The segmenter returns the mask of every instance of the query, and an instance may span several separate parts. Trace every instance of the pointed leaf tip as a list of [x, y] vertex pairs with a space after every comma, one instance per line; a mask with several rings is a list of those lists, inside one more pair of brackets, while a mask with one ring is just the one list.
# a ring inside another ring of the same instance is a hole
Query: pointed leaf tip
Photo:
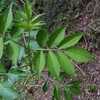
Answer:
[[66, 54], [73, 60], [78, 62], [82, 62], [93, 61], [95, 60], [86, 50], [82, 48], [77, 46], [74, 46], [65, 51]]
[[42, 47], [46, 46], [46, 45], [48, 38], [48, 32], [45, 30], [40, 30], [37, 34], [36, 39], [40, 47]]
[[59, 79], [60, 69], [60, 65], [55, 54], [53, 52], [49, 51], [46, 58], [46, 64], [51, 74], [55, 76], [58, 81]]
[[81, 38], [85, 33], [81, 32], [82, 33], [78, 33], [70, 35], [66, 37], [59, 43], [58, 48], [61, 49], [69, 47], [75, 45]]
[[43, 89], [43, 91], [45, 94], [48, 90], [49, 86], [49, 83], [50, 82], [46, 81], [42, 89]]
[[5, 34], [5, 33], [9, 27], [11, 23], [13, 18], [12, 11], [12, 4], [7, 8], [8, 9], [4, 11], [0, 16], [0, 32], [1, 34]]
[[13, 61], [14, 61], [15, 65], [16, 65], [18, 57], [18, 53], [19, 53], [18, 49], [18, 45], [16, 43], [12, 42], [11, 42], [7, 45], [6, 50], [6, 52], [9, 59]]
[[56, 85], [55, 84], [54, 91], [54, 98], [55, 96], [56, 100], [60, 100], [61, 96], [61, 92], [60, 88]]
[[52, 48], [56, 46], [61, 42], [64, 37], [66, 28], [68, 25], [64, 25], [66, 26], [63, 26], [58, 29], [52, 33], [51, 34], [49, 38], [49, 47]]
[[70, 91], [66, 88], [64, 88], [64, 95], [66, 99], [67, 100], [71, 100], [71, 95]]
[[45, 57], [43, 53], [43, 51], [40, 51], [35, 55], [34, 60], [34, 66], [38, 74], [39, 78], [40, 78], [41, 73], [45, 65]]
[[76, 77], [75, 74], [74, 67], [70, 60], [66, 55], [61, 52], [57, 52], [57, 57], [60, 64], [64, 71], [75, 78]]

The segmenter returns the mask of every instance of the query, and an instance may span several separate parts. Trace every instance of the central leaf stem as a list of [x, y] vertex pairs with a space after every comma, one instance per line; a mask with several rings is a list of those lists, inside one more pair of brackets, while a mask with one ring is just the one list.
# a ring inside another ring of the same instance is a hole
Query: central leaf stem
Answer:
[[32, 69], [31, 60], [30, 56], [31, 58], [30, 53], [30, 31], [29, 29], [28, 40], [28, 56], [30, 69], [31, 73], [33, 72]]
[[35, 48], [32, 50], [41, 51], [57, 51], [68, 50], [66, 49], [57, 49], [59, 48], [53, 49], [49, 48], [47, 49], [39, 48]]

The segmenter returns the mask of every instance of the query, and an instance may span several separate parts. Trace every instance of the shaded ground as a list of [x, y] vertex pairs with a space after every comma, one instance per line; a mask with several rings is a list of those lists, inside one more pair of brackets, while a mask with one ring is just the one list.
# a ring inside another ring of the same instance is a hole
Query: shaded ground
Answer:
[[[54, 28], [59, 26], [57, 26], [60, 22], [61, 24], [59, 25], [62, 25], [67, 22], [70, 24], [70, 25], [67, 31], [66, 30], [66, 34], [70, 34], [74, 32], [78, 32], [79, 31], [88, 33], [81, 39], [81, 40], [78, 45], [79, 45], [89, 51], [96, 60], [96, 62], [90, 62], [81, 64], [77, 64], [78, 67], [82, 69], [82, 70], [85, 74], [85, 75], [76, 67], [75, 66], [76, 73], [78, 78], [84, 80], [84, 82], [80, 85], [81, 91], [82, 89], [82, 94], [77, 96], [72, 95], [72, 99], [70, 100], [100, 100], [100, 34], [100, 30], [99, 26], [100, 26], [99, 20], [100, 16], [100, 1], [98, 0], [90, 0], [92, 1], [81, 4], [82, 8], [75, 8], [74, 13], [75, 14], [77, 15], [79, 13], [78, 17], [77, 18], [73, 18], [70, 20], [66, 20], [66, 19], [59, 21], [59, 19], [54, 19], [54, 17], [47, 13], [46, 17], [44, 19], [49, 17], [49, 20], [53, 20], [52, 21], [49, 26], [51, 32], [53, 29]], [[54, 81], [50, 80], [50, 85], [49, 90], [45, 95], [42, 91], [42, 87], [45, 81], [46, 81], [46, 77], [47, 73], [48, 72], [44, 71], [40, 81], [38, 81], [36, 85], [33, 86], [32, 90], [34, 97], [34, 99], [33, 98], [33, 97], [30, 99], [28, 98], [27, 100], [54, 100], [50, 95], [52, 94], [53, 87]], [[67, 17], [68, 13], [70, 17], [70, 15], [69, 10], [67, 9], [69, 9], [66, 3], [68, 3], [67, 0], [65, 0], [62, 4], [64, 8], [63, 12]], [[92, 92], [86, 91], [86, 86], [90, 84], [90, 85], [94, 85], [93, 84], [97, 86], [97, 90]], [[43, 11], [45, 11], [46, 12], [50, 6], [51, 5], [43, 7], [42, 6]], [[62, 84], [62, 85], [66, 83], [70, 80], [71, 82], [72, 78], [69, 79], [66, 79]], [[65, 100], [62, 96], [62, 99], [60, 100]], [[56, 0], [54, 1], [57, 2]], [[78, 9], [80, 10], [77, 10]]]

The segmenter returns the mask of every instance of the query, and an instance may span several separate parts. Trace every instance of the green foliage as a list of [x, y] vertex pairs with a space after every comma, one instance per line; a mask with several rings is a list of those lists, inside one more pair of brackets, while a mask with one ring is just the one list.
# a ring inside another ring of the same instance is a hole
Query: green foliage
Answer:
[[36, 38], [37, 41], [40, 47], [45, 47], [46, 44], [48, 39], [48, 32], [45, 30], [40, 30], [37, 35]]
[[78, 81], [75, 81], [67, 83], [67, 85], [66, 86], [70, 88], [71, 87], [75, 87], [79, 85], [82, 81], [80, 80], [76, 80]]
[[0, 59], [0, 63], [3, 65], [6, 70], [7, 73], [8, 71], [12, 66], [12, 61], [8, 58], [6, 54], [3, 54], [2, 58]]
[[73, 65], [68, 57], [64, 54], [60, 52], [58, 52], [58, 57], [57, 55], [58, 59], [58, 60], [64, 71], [75, 78], [74, 66]]
[[[44, 14], [42, 14], [36, 15], [36, 16], [32, 18], [26, 15], [28, 14], [23, 11], [19, 11], [21, 12], [18, 12], [18, 17], [19, 15], [20, 20], [16, 19], [16, 24], [14, 24], [18, 27], [22, 28], [26, 30], [38, 30], [40, 27], [41, 26], [45, 24], [43, 21], [39, 21], [38, 18]], [[30, 12], [30, 11], [30, 9], [26, 9], [29, 10], [29, 11], [26, 12]]]
[[18, 97], [18, 95], [17, 91], [16, 91], [12, 88], [11, 84], [7, 83], [9, 82], [0, 81], [0, 97], [2, 97], [6, 100], [13, 100]]
[[18, 45], [16, 43], [12, 42], [8, 43], [10, 44], [7, 44], [6, 48], [6, 52], [10, 60], [14, 61], [15, 65], [17, 64], [18, 54]]
[[65, 52], [70, 58], [78, 62], [82, 62], [91, 61], [95, 59], [93, 58], [92, 57], [87, 51], [80, 47], [72, 46], [74, 47], [71, 47], [67, 50]]
[[87, 85], [86, 88], [87, 91], [92, 92], [93, 92], [97, 90], [97, 86], [93, 85]]
[[52, 33], [51, 34], [49, 38], [49, 47], [52, 48], [58, 45], [64, 37], [65, 33], [65, 30], [67, 26], [67, 25], [60, 28]]
[[31, 18], [32, 16], [32, 8], [28, 1], [29, 0], [26, 0], [26, 2], [24, 6], [24, 9], [27, 19], [28, 22]]
[[27, 76], [27, 72], [26, 74], [24, 71], [16, 69], [10, 69], [8, 74], [8, 78], [11, 83], [13, 84], [20, 79]]
[[60, 69], [60, 65], [55, 54], [53, 52], [49, 51], [47, 55], [46, 64], [49, 70], [52, 74], [52, 75], [56, 77], [57, 80], [59, 80]]
[[[48, 91], [49, 85], [48, 81], [51, 77], [52, 79], [55, 77], [57, 81], [55, 84], [53, 93], [56, 100], [60, 100], [62, 94], [63, 94], [59, 86], [61, 82], [62, 81], [69, 75], [70, 75], [75, 79], [77, 78], [76, 77], [73, 64], [72, 63], [73, 60], [79, 62], [83, 62], [92, 61], [94, 60], [90, 54], [82, 48], [80, 47], [74, 46], [81, 38], [84, 34], [85, 33], [81, 33], [73, 34], [69, 36], [65, 37], [65, 32], [67, 25], [61, 27], [56, 30], [49, 35], [48, 31], [43, 27], [41, 27], [45, 25], [44, 21], [40, 21], [39, 19], [43, 14], [36, 15], [32, 18], [32, 10], [31, 6], [28, 1], [29, 0], [26, 0], [26, 2], [22, 11], [20, 8], [18, 12], [16, 12], [15, 20], [13, 22], [12, 9], [12, 5], [9, 6], [5, 12], [0, 15], [0, 25], [1, 23], [0, 32], [0, 46], [1, 44], [0, 52], [0, 56], [1, 60], [0, 65], [0, 72], [3, 77], [0, 77], [0, 97], [1, 97], [6, 100], [12, 100], [20, 98], [21, 93], [26, 92], [29, 84], [28, 83], [32, 84], [32, 81], [39, 79], [45, 66], [48, 70], [50, 74], [50, 76], [48, 73], [47, 80], [44, 85], [43, 88], [44, 93]], [[76, 81], [67, 83], [64, 87], [65, 94], [64, 92], [64, 94], [66, 99], [70, 100], [71, 96], [71, 93], [76, 94], [80, 94], [81, 92], [79, 87], [78, 85], [82, 82], [78, 80]], [[3, 56], [2, 57], [3, 54], [7, 55], [7, 56], [11, 61], [12, 63], [8, 69], [7, 68], [2, 62]], [[18, 94], [16, 91], [19, 91], [19, 96]], [[14, 88], [11, 86], [15, 86]]]
[[60, 81], [64, 80], [67, 76], [68, 74], [67, 73], [63, 71], [64, 72], [60, 72]]
[[[76, 95], [81, 94], [81, 91], [78, 85], [82, 82], [81, 80], [77, 80], [77, 81], [70, 82], [66, 84], [66, 87], [70, 89], [67, 89], [66, 93], [67, 91], [67, 94], [71, 92], [70, 91], [74, 94]], [[69, 94], [69, 96], [70, 96], [70, 95]], [[68, 98], [69, 98], [69, 97], [68, 96]]]
[[1, 36], [0, 41], [0, 47], [1, 45], [0, 50], [0, 60], [3, 54], [3, 40]]
[[3, 0], [1, 0], [0, 3], [0, 11], [1, 13], [5, 5], [5, 1]]
[[13, 37], [16, 37], [20, 35], [20, 34], [25, 30], [16, 26], [13, 26], [11, 29], [10, 35]]
[[0, 30], [0, 34], [5, 34], [5, 33], [9, 27], [11, 23], [13, 18], [12, 13], [12, 4], [11, 4], [6, 11], [1, 14], [0, 17], [0, 24], [1, 22]]
[[64, 95], [66, 100], [71, 100], [71, 96], [70, 92], [66, 87], [64, 90]]
[[49, 86], [49, 82], [47, 81], [46, 81], [43, 87], [43, 91], [44, 93], [48, 91]]
[[81, 92], [81, 91], [79, 87], [71, 87], [73, 88], [69, 88], [72, 93], [77, 95], [82, 93]]
[[6, 70], [4, 66], [0, 63], [0, 73], [6, 73]]
[[37, 72], [39, 77], [40, 77], [42, 71], [45, 65], [45, 57], [42, 51], [40, 51], [35, 55], [34, 60], [34, 66]]
[[78, 34], [73, 34], [63, 39], [58, 46], [59, 49], [61, 49], [69, 47], [75, 45], [81, 38], [84, 34], [85, 33], [76, 33]]
[[82, 3], [82, 0], [70, 0], [70, 4], [72, 8], [73, 8], [79, 4]]
[[54, 98], [55, 96], [56, 100], [60, 100], [61, 96], [61, 92], [60, 88], [56, 85], [55, 84], [54, 91]]

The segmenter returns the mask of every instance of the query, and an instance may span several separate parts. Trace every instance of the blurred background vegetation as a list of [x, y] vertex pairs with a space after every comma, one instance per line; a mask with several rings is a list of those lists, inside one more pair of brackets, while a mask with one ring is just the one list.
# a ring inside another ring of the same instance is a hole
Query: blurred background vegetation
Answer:
[[[45, 13], [44, 17], [43, 15], [43, 20], [45, 20], [47, 24], [47, 28], [49, 29], [49, 31], [55, 30], [54, 29], [59, 27], [60, 26], [61, 26], [66, 23], [71, 24], [73, 24], [75, 20], [76, 19], [80, 17], [81, 16], [81, 12], [86, 4], [92, 0], [29, 0], [31, 5], [32, 5], [33, 10], [33, 14], [36, 14]], [[8, 6], [8, 5], [12, 3], [12, 0], [0, 0], [0, 13], [2, 13]], [[20, 7], [24, 4], [25, 0], [13, 0], [13, 5], [17, 5], [15, 6], [13, 6], [13, 10], [18, 10], [20, 5]]]

